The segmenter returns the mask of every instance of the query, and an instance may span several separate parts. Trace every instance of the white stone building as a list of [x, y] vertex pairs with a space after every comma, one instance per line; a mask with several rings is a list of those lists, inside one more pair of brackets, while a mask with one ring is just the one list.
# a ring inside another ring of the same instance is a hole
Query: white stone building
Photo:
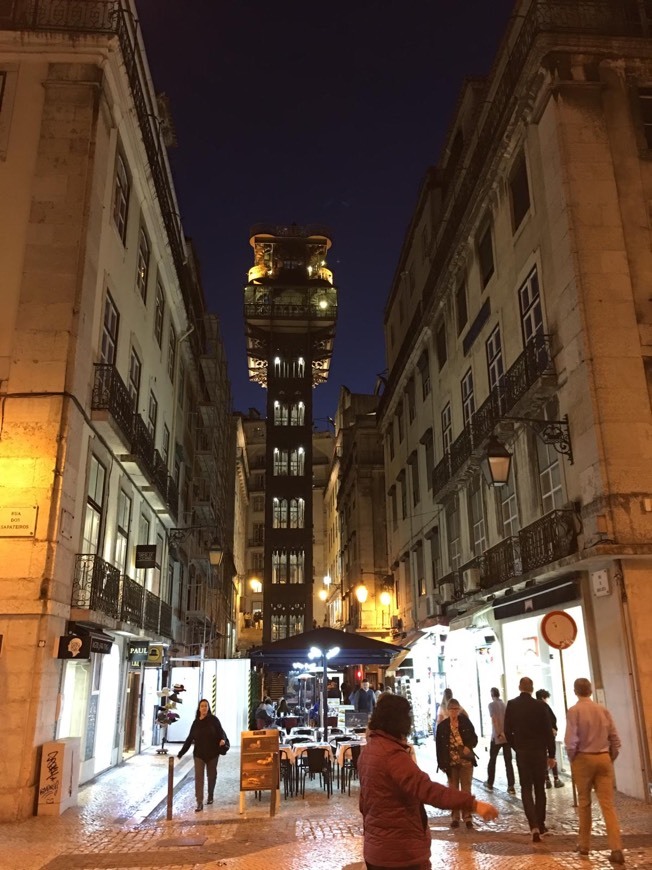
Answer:
[[[615, 717], [624, 746], [617, 768], [618, 788], [641, 799], [649, 795], [652, 730], [652, 659], [649, 654], [652, 562], [652, 307], [648, 293], [652, 265], [649, 212], [652, 184], [652, 45], [644, 5], [600, 0], [579, 5], [520, 0], [488, 80], [470, 80], [461, 94], [438, 166], [428, 172], [406, 237], [386, 309], [385, 323], [389, 376], [380, 414], [386, 447], [389, 548], [404, 629], [426, 631], [422, 642], [442, 653], [443, 677], [485, 734], [490, 685], [498, 685], [512, 697], [523, 674], [550, 691], [563, 733], [564, 696], [560, 654], [543, 620], [553, 610], [574, 618], [578, 636], [564, 654], [567, 702], [571, 704], [573, 678], [588, 675]], [[486, 484], [480, 465], [497, 440], [512, 456], [508, 485], [497, 488]], [[431, 668], [426, 691], [437, 696], [440, 676]]]

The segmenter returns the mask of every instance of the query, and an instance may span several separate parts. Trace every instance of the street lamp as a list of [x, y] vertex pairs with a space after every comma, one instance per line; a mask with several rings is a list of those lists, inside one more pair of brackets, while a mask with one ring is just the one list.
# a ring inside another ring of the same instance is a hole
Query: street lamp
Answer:
[[358, 601], [362, 604], [366, 602], [368, 597], [368, 590], [366, 586], [362, 583], [356, 587], [355, 592], [356, 597]]
[[253, 593], [257, 594], [261, 593], [263, 588], [262, 583], [258, 578], [254, 577], [250, 579], [250, 587]]
[[319, 599], [323, 602], [325, 602], [328, 596], [327, 590], [325, 589], [321, 589], [318, 594]]
[[481, 461], [481, 465], [482, 471], [488, 486], [498, 487], [507, 485], [511, 466], [512, 455], [497, 437], [493, 436], [488, 441], [484, 458]]
[[340, 647], [334, 647], [325, 651], [313, 646], [308, 653], [308, 658], [312, 660], [320, 657], [323, 671], [322, 688], [322, 697], [320, 707], [320, 717], [323, 737], [323, 741], [327, 743], [328, 735], [328, 713], [327, 706], [328, 702], [327, 685], [327, 661], [340, 653]]

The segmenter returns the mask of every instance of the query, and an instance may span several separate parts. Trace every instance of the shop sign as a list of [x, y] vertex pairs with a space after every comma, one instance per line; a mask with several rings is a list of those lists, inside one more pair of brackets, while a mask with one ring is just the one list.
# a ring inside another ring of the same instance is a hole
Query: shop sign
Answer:
[[149, 653], [149, 642], [130, 642], [128, 649], [128, 658], [129, 662], [136, 663], [148, 661]]
[[258, 731], [246, 731], [241, 734], [241, 773], [240, 791], [263, 790], [275, 791], [278, 787], [279, 766], [279, 733], [277, 729], [266, 729]]
[[91, 650], [90, 643], [90, 636], [65, 635], [59, 638], [59, 642], [57, 658], [61, 659], [84, 660], [90, 659], [90, 654]]
[[146, 544], [144, 545], [137, 545], [136, 548], [135, 567], [138, 569], [149, 569], [158, 567], [156, 559], [157, 553], [157, 548], [156, 544]]
[[28, 507], [18, 507], [0, 508], [0, 537], [32, 537], [35, 535], [38, 507], [34, 506]]
[[163, 661], [164, 649], [163, 645], [153, 645], [149, 646], [147, 659], [145, 660], [145, 664], [149, 666], [153, 666], [157, 667], [161, 665]]

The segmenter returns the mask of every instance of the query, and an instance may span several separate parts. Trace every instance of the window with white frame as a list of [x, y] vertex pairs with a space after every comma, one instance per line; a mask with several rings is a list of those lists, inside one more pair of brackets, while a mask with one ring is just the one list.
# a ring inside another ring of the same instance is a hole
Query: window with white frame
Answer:
[[257, 496], [259, 495], [253, 497], [252, 504], [252, 508], [255, 513], [259, 513], [264, 511], [264, 496]]
[[536, 266], [528, 276], [518, 292], [524, 345], [528, 345], [536, 336], [543, 333], [543, 320], [538, 275]]
[[461, 564], [461, 538], [459, 508], [459, 503], [456, 495], [446, 507], [446, 525], [448, 545], [449, 566], [451, 571], [457, 571]]
[[265, 530], [265, 523], [253, 523], [253, 546], [261, 546], [264, 544]]
[[143, 302], [146, 304], [147, 300], [147, 293], [150, 259], [150, 244], [146, 233], [142, 225], [139, 231], [139, 235], [137, 259], [137, 264], [136, 287]]
[[148, 408], [148, 430], [151, 437], [154, 441], [156, 438], [156, 432], [158, 412], [158, 402], [153, 392], [150, 390]]
[[130, 353], [129, 378], [128, 390], [132, 401], [134, 409], [137, 413], [139, 404], [139, 395], [142, 367], [141, 362], [134, 348], [132, 346]]
[[305, 422], [305, 404], [301, 401], [290, 403], [290, 418], [289, 422], [290, 426], [303, 426]]
[[90, 460], [82, 542], [82, 554], [97, 554], [99, 547], [104, 505], [104, 500], [106, 473], [106, 469], [96, 456], [91, 455]]
[[479, 477], [475, 477], [472, 481], [469, 488], [468, 495], [469, 515], [471, 531], [471, 543], [474, 555], [478, 556], [482, 554], [486, 548], [486, 534], [485, 517], [483, 495], [481, 481]]
[[508, 483], [497, 489], [500, 496], [501, 515], [503, 534], [504, 538], [512, 537], [517, 535], [520, 529], [520, 523], [517, 497], [513, 483], [514, 479], [514, 469], [512, 469]]
[[100, 352], [100, 359], [101, 363], [112, 365], [115, 364], [119, 325], [119, 315], [118, 310], [111, 296], [107, 291], [105, 299], [103, 323]]
[[491, 392], [500, 385], [504, 374], [504, 365], [503, 361], [500, 328], [498, 324], [491, 333], [486, 343], [486, 350], [489, 384]]
[[290, 476], [298, 476], [300, 477], [304, 475], [305, 467], [305, 453], [304, 448], [300, 447], [299, 448], [291, 450], [289, 454], [289, 472]]
[[132, 504], [131, 499], [121, 488], [118, 493], [116, 524], [115, 564], [119, 569], [122, 575], [126, 573]]
[[[135, 544], [148, 544], [150, 537], [150, 523], [149, 519], [145, 514], [141, 514], [139, 518], [138, 531], [138, 538]], [[136, 580], [143, 586], [145, 586], [146, 578], [146, 569], [136, 569]]]
[[155, 566], [152, 573], [152, 581], [150, 587], [150, 591], [160, 597], [161, 593], [161, 581], [164, 547], [163, 537], [157, 532], [156, 539], [156, 549]]
[[276, 400], [274, 404], [273, 421], [275, 426], [287, 426], [289, 419], [289, 411], [287, 403]]
[[551, 445], [547, 445], [538, 438], [536, 439], [542, 509], [544, 514], [562, 507], [564, 500], [563, 488], [559, 455]]
[[251, 554], [252, 566], [253, 571], [258, 573], [264, 571], [264, 553], [256, 552]]
[[273, 516], [273, 528], [286, 528], [288, 524], [288, 500], [284, 498], [280, 499], [276, 497], [273, 500], [273, 508], [272, 512]]
[[475, 411], [473, 375], [470, 368], [465, 374], [461, 382], [461, 391], [464, 426], [468, 426]]
[[444, 407], [441, 413], [442, 443], [443, 447], [443, 453], [445, 454], [449, 452], [452, 441], [452, 415], [450, 401]]
[[125, 160], [119, 152], [116, 157], [113, 197], [113, 221], [124, 244], [126, 238], [130, 190], [130, 181]]
[[177, 342], [176, 331], [170, 322], [169, 329], [168, 352], [167, 369], [170, 380], [173, 384], [175, 379], [176, 365]]
[[168, 466], [169, 458], [170, 431], [165, 423], [163, 427], [163, 432], [161, 446], [161, 455], [164, 463], [166, 467]]
[[162, 286], [160, 282], [157, 282], [155, 300], [154, 327], [154, 332], [157, 343], [159, 347], [162, 347], [163, 329], [164, 325], [165, 307], [164, 295]]

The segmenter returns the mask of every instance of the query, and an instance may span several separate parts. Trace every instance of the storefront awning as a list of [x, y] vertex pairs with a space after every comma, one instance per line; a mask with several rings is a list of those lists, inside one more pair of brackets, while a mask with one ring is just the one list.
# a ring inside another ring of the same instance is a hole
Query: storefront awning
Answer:
[[389, 675], [394, 675], [403, 663], [407, 657], [411, 654], [411, 650], [407, 649], [404, 649], [395, 656], [392, 659], [387, 669], [386, 674]]

